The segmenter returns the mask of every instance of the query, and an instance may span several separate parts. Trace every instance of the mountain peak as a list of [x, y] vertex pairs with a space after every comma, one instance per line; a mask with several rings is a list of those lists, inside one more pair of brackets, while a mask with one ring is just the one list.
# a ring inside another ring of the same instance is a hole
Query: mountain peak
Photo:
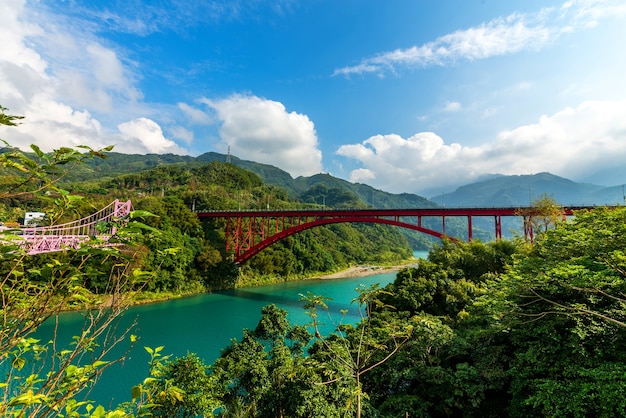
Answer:
[[562, 205], [607, 204], [615, 204], [623, 197], [611, 188], [585, 183], [580, 183], [546, 172], [541, 172], [535, 174], [513, 175], [496, 175], [484, 180], [457, 188], [454, 192], [432, 197], [431, 200], [441, 205], [450, 206], [498, 206], [511, 207], [526, 206], [544, 194], [552, 197]]

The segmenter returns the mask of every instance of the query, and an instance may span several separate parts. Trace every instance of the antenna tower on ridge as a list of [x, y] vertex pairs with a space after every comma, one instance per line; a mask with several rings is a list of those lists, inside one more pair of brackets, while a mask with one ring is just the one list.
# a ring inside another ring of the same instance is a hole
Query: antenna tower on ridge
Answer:
[[226, 159], [226, 163], [231, 163], [231, 159], [230, 146], [228, 146], [227, 156]]

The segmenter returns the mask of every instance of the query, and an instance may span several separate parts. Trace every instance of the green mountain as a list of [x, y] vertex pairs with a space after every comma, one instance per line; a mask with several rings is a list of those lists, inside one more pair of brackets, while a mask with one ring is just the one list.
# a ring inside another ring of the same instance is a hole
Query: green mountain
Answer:
[[229, 156], [213, 152], [209, 152], [196, 157], [195, 161], [205, 163], [214, 161], [225, 162], [228, 160], [235, 166], [251, 171], [256, 174], [262, 179], [264, 183], [280, 187], [286, 189], [288, 192], [293, 190], [292, 185], [293, 179], [290, 174], [274, 166], [254, 162], [240, 159], [234, 156]]
[[432, 197], [430, 200], [446, 207], [462, 207], [466, 206], [481, 207], [511, 207], [528, 206], [530, 202], [544, 194], [553, 197], [556, 201], [565, 206], [584, 205], [612, 205], [624, 203], [621, 186], [607, 187], [584, 183], [579, 183], [545, 172], [532, 175], [494, 176], [488, 179], [460, 187], [453, 192]]
[[110, 179], [122, 175], [141, 172], [147, 170], [163, 165], [181, 164], [188, 165], [197, 165], [201, 164], [195, 157], [170, 154], [147, 154], [143, 155], [133, 154], [125, 154], [113, 152], [109, 152], [104, 159], [97, 158], [86, 162], [86, 164], [77, 166], [75, 169], [71, 170], [66, 180], [72, 182]]
[[91, 161], [84, 167], [74, 171], [68, 181], [88, 181], [112, 178], [125, 174], [140, 172], [164, 165], [178, 165], [189, 169], [199, 167], [214, 161], [223, 162], [229, 161], [235, 166], [252, 172], [259, 176], [264, 183], [277, 187], [284, 191], [290, 199], [304, 203], [330, 207], [418, 208], [423, 207], [445, 206], [449, 207], [476, 206], [526, 206], [532, 200], [545, 193], [564, 205], [611, 205], [624, 203], [624, 195], [622, 186], [609, 187], [577, 182], [548, 173], [506, 176], [502, 175], [494, 175], [484, 180], [460, 187], [453, 192], [435, 196], [429, 199], [411, 193], [391, 194], [364, 184], [353, 183], [325, 174], [318, 174], [308, 177], [292, 178], [290, 174], [274, 166], [246, 160], [213, 152], [206, 153], [197, 157], [168, 154], [150, 154], [144, 155], [113, 153], [107, 153], [108, 158]]
[[[328, 174], [318, 174], [308, 177], [300, 177], [293, 179], [290, 174], [274, 166], [243, 160], [230, 155], [230, 162], [239, 167], [254, 172], [266, 183], [283, 188], [292, 199], [298, 199], [305, 203], [310, 203], [334, 207], [367, 207], [384, 208], [431, 207], [436, 206], [426, 198], [413, 194], [404, 193], [400, 194], [393, 194], [385, 192], [364, 184], [352, 183], [332, 176]], [[216, 161], [225, 162], [228, 156], [211, 152], [198, 156], [196, 160], [205, 162]]]
[[383, 208], [432, 207], [437, 205], [423, 197], [413, 194], [391, 194], [364, 184], [356, 184], [325, 174], [319, 174], [309, 177], [300, 177], [293, 179], [289, 173], [273, 166], [240, 159], [236, 157], [212, 152], [206, 153], [196, 157], [167, 154], [149, 154], [145, 155], [113, 153], [107, 153], [107, 158], [90, 161], [84, 166], [72, 173], [68, 181], [87, 181], [111, 179], [121, 175], [136, 173], [166, 165], [176, 165], [188, 168], [196, 168], [214, 161], [221, 162], [230, 161], [234, 166], [256, 173], [265, 184], [281, 188], [292, 199], [311, 204], [332, 207], [368, 207]]

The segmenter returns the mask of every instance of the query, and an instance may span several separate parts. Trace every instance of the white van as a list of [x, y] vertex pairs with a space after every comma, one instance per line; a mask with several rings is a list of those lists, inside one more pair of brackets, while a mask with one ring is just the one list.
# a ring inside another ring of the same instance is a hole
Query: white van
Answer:
[[29, 226], [33, 227], [38, 226], [38, 223], [43, 220], [46, 215], [45, 213], [41, 212], [27, 212], [25, 213], [24, 222], [24, 226]]

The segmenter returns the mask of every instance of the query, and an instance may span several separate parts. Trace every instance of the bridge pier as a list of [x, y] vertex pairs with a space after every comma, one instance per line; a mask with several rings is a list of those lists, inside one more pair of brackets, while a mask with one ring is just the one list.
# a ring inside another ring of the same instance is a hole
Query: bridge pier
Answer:
[[500, 215], [496, 215], [494, 216], [495, 220], [495, 236], [496, 240], [501, 240], [502, 238], [502, 216]]

